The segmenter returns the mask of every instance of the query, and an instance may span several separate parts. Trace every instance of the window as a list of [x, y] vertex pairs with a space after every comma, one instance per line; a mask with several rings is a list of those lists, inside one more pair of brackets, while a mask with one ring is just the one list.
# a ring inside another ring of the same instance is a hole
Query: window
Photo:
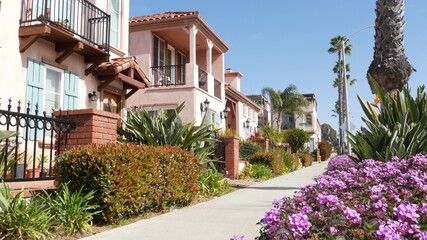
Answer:
[[312, 114], [310, 113], [309, 112], [306, 116], [306, 124], [309, 126], [313, 125], [312, 124]]
[[120, 41], [119, 43], [120, 36], [119, 34], [120, 32], [120, 0], [109, 0], [109, 13], [111, 17], [110, 18], [110, 45], [114, 47], [119, 48]]
[[[53, 67], [32, 59], [28, 59], [27, 77], [26, 96], [26, 102], [30, 102], [30, 113], [35, 115], [35, 106], [38, 105], [39, 116], [44, 110], [48, 116], [52, 114], [53, 109], [57, 110], [60, 108], [63, 110], [72, 110], [77, 108], [78, 87], [79, 79], [78, 75], [74, 73]], [[39, 131], [40, 135], [43, 132]]]
[[121, 95], [115, 94], [113, 94], [107, 91], [105, 91], [103, 92], [103, 96], [102, 103], [103, 111], [120, 114], [121, 110]]

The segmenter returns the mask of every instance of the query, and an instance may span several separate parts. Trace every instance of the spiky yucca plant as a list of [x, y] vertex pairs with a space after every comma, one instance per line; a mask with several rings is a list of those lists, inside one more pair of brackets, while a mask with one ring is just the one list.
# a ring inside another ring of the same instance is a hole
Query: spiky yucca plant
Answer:
[[392, 156], [396, 156], [400, 158], [407, 158], [415, 155], [418, 153], [427, 153], [427, 114], [427, 94], [424, 86], [419, 87], [417, 91], [417, 95], [415, 99], [411, 96], [409, 90], [404, 87], [400, 94], [392, 95], [385, 95], [380, 89], [379, 85], [373, 80], [371, 80], [378, 96], [382, 107], [378, 111], [371, 103], [364, 101], [359, 97], [359, 100], [367, 118], [363, 118], [367, 128], [357, 132], [356, 134], [349, 133], [349, 140], [352, 145], [353, 151], [358, 157], [357, 161], [365, 159], [374, 159], [384, 161], [390, 160]]
[[[413, 69], [405, 56], [403, 43], [404, 17], [404, 0], [377, 0], [376, 3], [375, 40], [374, 53], [374, 58], [368, 69], [368, 75], [371, 75], [377, 82], [384, 93], [396, 94], [398, 90], [401, 90], [408, 81]], [[372, 81], [368, 81], [374, 94], [375, 90]]]
[[143, 109], [129, 110], [128, 115], [125, 121], [123, 121], [125, 128], [120, 130], [119, 130], [125, 138], [122, 139], [123, 142], [130, 142], [138, 144], [142, 144], [159, 146], [168, 145], [181, 147], [183, 149], [191, 151], [198, 155], [201, 161], [205, 162], [211, 152], [213, 145], [217, 140], [211, 137], [216, 134], [216, 130], [212, 130], [212, 126], [205, 124], [199, 127], [196, 127], [194, 122], [184, 123], [179, 119], [179, 114], [184, 107], [184, 102], [173, 111], [161, 111], [153, 116], [150, 116], [147, 111]]

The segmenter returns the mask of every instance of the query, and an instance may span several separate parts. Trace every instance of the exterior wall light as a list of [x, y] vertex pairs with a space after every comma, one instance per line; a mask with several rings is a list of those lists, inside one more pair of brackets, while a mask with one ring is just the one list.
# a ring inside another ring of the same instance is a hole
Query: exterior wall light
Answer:
[[227, 118], [230, 111], [229, 108], [226, 107], [221, 113], [220, 111], [220, 116], [222, 119], [226, 119]]
[[95, 91], [93, 91], [93, 92], [88, 94], [88, 96], [90, 100], [90, 101], [94, 102], [98, 100], [98, 96], [97, 96]]
[[200, 110], [203, 112], [207, 111], [209, 109], [209, 105], [210, 103], [208, 99], [206, 97], [206, 100], [202, 103], [200, 105]]

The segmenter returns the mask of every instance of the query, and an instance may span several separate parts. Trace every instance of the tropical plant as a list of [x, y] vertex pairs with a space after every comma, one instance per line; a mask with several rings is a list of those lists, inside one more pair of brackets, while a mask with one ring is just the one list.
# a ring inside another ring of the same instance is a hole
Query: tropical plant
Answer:
[[[15, 157], [15, 152], [16, 147], [11, 147], [6, 143], [0, 150], [0, 178], [4, 177], [7, 170], [17, 162], [17, 157]], [[13, 131], [0, 130], [0, 143], [1, 143], [12, 137], [17, 136], [17, 133]]]
[[293, 153], [295, 153], [299, 151], [304, 145], [306, 143], [309, 141], [309, 137], [307, 133], [304, 130], [300, 129], [290, 129], [285, 131], [285, 138], [287, 143], [289, 143]]
[[23, 193], [22, 191], [13, 197], [10, 189], [7, 185], [3, 183], [3, 187], [0, 190], [0, 239], [17, 239], [21, 240], [28, 239], [44, 239], [51, 234], [49, 230], [52, 225], [52, 218], [47, 211], [41, 207], [36, 201], [28, 201], [23, 198]]
[[374, 53], [374, 57], [368, 69], [368, 81], [373, 93], [376, 91], [373, 83], [369, 75], [373, 77], [378, 84], [382, 92], [386, 94], [390, 93], [392, 95], [401, 90], [409, 80], [409, 78], [413, 70], [413, 68], [405, 56], [403, 44], [404, 34], [404, 0], [396, 0], [392, 1], [386, 0], [377, 0], [376, 3], [375, 38]]
[[283, 91], [277, 91], [271, 88], [267, 87], [262, 90], [262, 95], [268, 96], [272, 105], [273, 110], [277, 116], [277, 124], [280, 130], [282, 129], [283, 125], [283, 117], [284, 113], [292, 114], [302, 114], [304, 109], [308, 104], [303, 95], [298, 93], [298, 91], [295, 85], [291, 84]]
[[209, 196], [218, 196], [228, 192], [232, 189], [231, 188], [223, 174], [212, 168], [208, 168], [203, 171], [200, 174], [198, 179], [199, 185], [201, 192]]
[[353, 151], [358, 157], [357, 161], [364, 159], [373, 159], [385, 161], [394, 156], [401, 158], [407, 158], [413, 156], [418, 153], [427, 153], [427, 95], [424, 85], [418, 88], [415, 100], [405, 87], [401, 93], [393, 96], [384, 94], [374, 80], [371, 80], [375, 88], [381, 104], [381, 109], [377, 109], [371, 103], [364, 101], [359, 97], [359, 101], [367, 117], [362, 119], [367, 127], [354, 134], [349, 133], [349, 140], [352, 145]]
[[148, 145], [161, 146], [168, 145], [181, 147], [183, 149], [191, 151], [197, 154], [202, 162], [206, 162], [213, 148], [214, 144], [217, 140], [213, 137], [217, 131], [210, 129], [213, 127], [204, 123], [201, 127], [196, 127], [194, 122], [183, 124], [179, 118], [179, 114], [184, 107], [184, 102], [173, 111], [161, 111], [151, 117], [145, 109], [137, 109], [133, 110], [129, 109], [127, 118], [123, 122], [125, 129], [119, 129], [120, 134], [122, 134], [121, 141]]
[[[344, 101], [345, 98], [344, 93], [344, 75], [347, 69], [347, 63], [344, 70], [344, 55], [351, 55], [352, 45], [348, 43], [349, 39], [343, 36], [338, 35], [338, 36], [330, 40], [330, 48], [328, 49], [328, 53], [333, 54], [338, 53], [338, 60], [332, 71], [338, 75], [334, 82], [333, 86], [338, 88], [338, 105], [335, 106], [335, 110], [337, 111], [338, 115], [338, 126], [342, 126], [344, 122], [344, 106], [346, 105]], [[340, 143], [339, 141], [340, 148], [344, 149], [344, 134], [341, 128], [339, 130], [339, 135]], [[350, 70], [349, 65], [347, 70]]]
[[101, 211], [95, 211], [99, 206], [90, 203], [94, 196], [95, 191], [93, 190], [85, 194], [83, 192], [83, 185], [78, 191], [72, 192], [70, 190], [67, 183], [61, 185], [60, 189], [53, 195], [46, 192], [42, 198], [44, 203], [47, 204], [49, 213], [54, 217], [53, 219], [64, 232], [68, 234], [74, 234], [79, 232], [83, 233], [91, 229], [91, 225], [94, 215], [98, 214]]
[[283, 143], [284, 141], [284, 133], [282, 132], [277, 128], [273, 127], [267, 123], [262, 128], [262, 132], [263, 132], [265, 137], [269, 138], [272, 142], [277, 144], [279, 143]]

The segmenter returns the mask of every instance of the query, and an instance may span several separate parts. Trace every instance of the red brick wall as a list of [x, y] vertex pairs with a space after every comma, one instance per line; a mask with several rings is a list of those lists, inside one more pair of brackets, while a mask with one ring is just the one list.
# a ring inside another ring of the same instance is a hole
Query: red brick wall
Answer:
[[94, 144], [103, 144], [111, 142], [115, 142], [117, 138], [117, 122], [119, 118], [118, 114], [103, 111], [94, 109], [81, 109], [79, 110], [64, 111], [60, 113], [68, 119], [76, 122], [76, 129], [71, 132], [67, 141], [67, 148], [70, 148], [83, 145]]
[[226, 143], [226, 147], [225, 152], [226, 164], [225, 162], [226, 168], [226, 177], [232, 179], [237, 179], [239, 174], [239, 138], [237, 137], [225, 137], [221, 140]]

